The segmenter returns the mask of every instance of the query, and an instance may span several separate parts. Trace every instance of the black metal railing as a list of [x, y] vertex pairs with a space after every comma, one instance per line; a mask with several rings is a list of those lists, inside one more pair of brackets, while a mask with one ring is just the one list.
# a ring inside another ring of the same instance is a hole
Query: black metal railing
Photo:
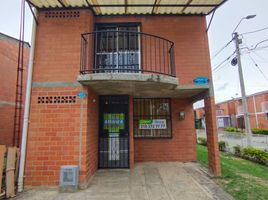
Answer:
[[81, 41], [81, 65], [80, 72], [81, 74], [94, 73], [143, 73], [160, 74], [172, 76], [176, 77], [174, 58], [174, 43], [164, 38], [145, 33], [126, 31], [94, 31], [96, 32], [82, 34]]
[[128, 168], [129, 166], [129, 137], [127, 136], [112, 137], [106, 136], [100, 136], [99, 139], [99, 168]]

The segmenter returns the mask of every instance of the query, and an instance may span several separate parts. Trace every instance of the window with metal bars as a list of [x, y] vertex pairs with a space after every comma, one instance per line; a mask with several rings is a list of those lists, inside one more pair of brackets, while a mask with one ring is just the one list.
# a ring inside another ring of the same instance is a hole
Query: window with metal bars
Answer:
[[138, 73], [140, 69], [140, 40], [138, 32], [140, 28], [136, 25], [119, 25], [113, 24], [115, 25], [97, 25], [97, 31], [95, 37], [95, 69], [99, 72], [127, 73]]
[[152, 99], [144, 98], [137, 98], [133, 100], [134, 102], [134, 110], [133, 108], [134, 116], [134, 137], [137, 138], [171, 138], [172, 136], [171, 120], [170, 103], [170, 99], [166, 98], [150, 98]]

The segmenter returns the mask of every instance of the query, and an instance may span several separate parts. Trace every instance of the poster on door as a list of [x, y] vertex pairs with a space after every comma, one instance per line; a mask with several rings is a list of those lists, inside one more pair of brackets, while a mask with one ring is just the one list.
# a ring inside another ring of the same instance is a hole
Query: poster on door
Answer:
[[108, 130], [108, 134], [109, 138], [108, 137], [109, 143], [108, 152], [109, 152], [108, 156], [110, 161], [120, 160], [120, 130], [124, 129], [125, 127], [125, 114], [123, 113], [104, 113], [104, 129]]

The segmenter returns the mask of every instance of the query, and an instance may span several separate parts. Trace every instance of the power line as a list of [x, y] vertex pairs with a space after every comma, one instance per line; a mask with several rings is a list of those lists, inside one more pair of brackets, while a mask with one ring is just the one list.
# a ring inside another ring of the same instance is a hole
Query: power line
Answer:
[[248, 54], [248, 55], [252, 61], [259, 71], [263, 76], [266, 80], [268, 83], [268, 79], [264, 73], [260, 68], [259, 66], [250, 54]]
[[212, 71], [215, 73], [219, 71], [226, 66], [230, 64], [229, 63], [228, 61], [223, 65], [222, 65], [217, 69]]
[[221, 49], [216, 52], [218, 53], [214, 53], [216, 54], [212, 57], [212, 60], [220, 54], [224, 49], [230, 45], [233, 40], [232, 38], [229, 42], [224, 45]]
[[[219, 69], [225, 66], [226, 66], [226, 65], [226, 61], [228, 65], [228, 62], [235, 53], [235, 51], [223, 61], [214, 68], [213, 71], [214, 72], [218, 71]], [[224, 63], [225, 65], [223, 65]]]
[[253, 31], [243, 33], [240, 35], [244, 35], [251, 34], [263, 31], [268, 29], [268, 27], [267, 27]]
[[263, 62], [268, 63], [268, 62], [265, 58], [258, 54], [254, 51], [252, 51], [255, 55], [263, 60]]

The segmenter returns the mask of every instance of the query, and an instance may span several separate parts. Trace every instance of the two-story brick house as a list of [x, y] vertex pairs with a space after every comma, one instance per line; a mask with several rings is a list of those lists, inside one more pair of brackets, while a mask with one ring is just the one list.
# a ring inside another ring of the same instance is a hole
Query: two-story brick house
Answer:
[[[217, 122], [218, 128], [221, 129], [230, 126], [245, 129], [244, 121], [244, 117], [242, 103], [242, 98], [234, 98], [223, 102], [220, 102], [215, 105]], [[247, 101], [251, 128], [264, 129], [268, 129], [268, 91], [264, 91], [256, 93], [247, 96]], [[196, 115], [196, 119], [204, 120], [205, 112], [204, 108], [202, 107], [195, 110]]]
[[59, 170], [61, 165], [80, 165], [80, 184], [86, 184], [98, 168], [133, 168], [136, 162], [157, 161], [175, 161], [188, 162], [196, 160], [196, 139], [194, 121], [193, 102], [205, 98], [208, 137], [209, 165], [210, 170], [216, 175], [220, 175], [220, 165], [216, 130], [214, 102], [212, 81], [206, 84], [197, 85], [193, 81], [198, 77], [204, 77], [211, 81], [211, 72], [206, 21], [206, 15], [212, 12], [222, 4], [224, 0], [196, 1], [166, 1], [145, 0], [141, 2], [136, 0], [120, 1], [82, 0], [77, 1], [49, 0], [45, 1], [29, 0], [30, 5], [37, 8], [37, 20], [33, 67], [33, 81], [32, 85], [25, 172], [25, 185], [57, 185], [59, 180]]
[[[0, 81], [1, 81], [0, 88], [0, 145], [12, 146], [20, 142], [21, 135], [14, 131], [14, 126], [16, 103], [16, 88], [18, 72], [18, 54], [20, 42], [19, 40], [3, 33], [0, 33], [0, 68], [1, 72]], [[28, 59], [30, 48], [29, 43], [23, 42], [24, 51], [23, 62], [24, 62], [23, 67], [24, 69], [22, 79], [22, 102], [20, 103], [22, 106], [22, 112], [23, 112], [25, 93], [25, 88], [27, 77], [27, 71]], [[18, 116], [22, 121], [22, 115]]]

